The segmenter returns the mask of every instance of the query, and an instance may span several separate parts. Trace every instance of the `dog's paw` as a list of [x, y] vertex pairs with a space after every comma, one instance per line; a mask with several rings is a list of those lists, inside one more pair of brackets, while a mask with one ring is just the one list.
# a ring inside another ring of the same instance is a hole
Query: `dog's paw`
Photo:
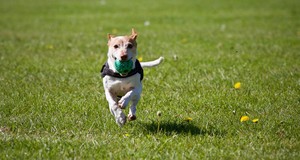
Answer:
[[126, 108], [129, 103], [130, 99], [129, 98], [125, 98], [123, 97], [119, 100], [118, 104], [119, 108], [124, 109]]
[[134, 115], [129, 114], [128, 116], [128, 120], [131, 121], [132, 121], [136, 120], [136, 116]]
[[118, 115], [117, 117], [116, 115], [116, 122], [121, 128], [126, 122], [126, 118], [125, 114], [121, 111], [120, 112]]

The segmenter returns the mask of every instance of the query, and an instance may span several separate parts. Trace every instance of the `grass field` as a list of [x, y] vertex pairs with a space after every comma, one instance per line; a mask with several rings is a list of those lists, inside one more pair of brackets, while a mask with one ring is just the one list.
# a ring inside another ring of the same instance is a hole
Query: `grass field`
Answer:
[[[112, 0], [90, 0], [86, 1], [74, 0], [50, 0], [46, 1], [32, 0], [0, 0], [0, 159], [289, 159], [300, 159], [300, 9], [300, 1], [296, 0], [239, 0], [162, 0], [156, 1], [134, 0], [130, 1]], [[144, 87], [142, 97], [137, 110], [137, 120], [126, 124], [123, 128], [118, 127], [108, 109], [99, 72], [106, 59], [107, 47], [107, 33], [119, 35], [129, 34], [133, 26], [138, 31], [139, 55], [145, 61], [154, 59], [162, 55], [166, 58], [163, 64], [153, 69], [145, 69]], [[242, 115], [250, 116], [250, 121], [239, 122]], [[241, 89], [233, 88], [236, 82], [241, 82]], [[163, 114], [159, 117], [155, 114], [159, 111]], [[258, 123], [252, 123], [252, 119], [258, 119]]]

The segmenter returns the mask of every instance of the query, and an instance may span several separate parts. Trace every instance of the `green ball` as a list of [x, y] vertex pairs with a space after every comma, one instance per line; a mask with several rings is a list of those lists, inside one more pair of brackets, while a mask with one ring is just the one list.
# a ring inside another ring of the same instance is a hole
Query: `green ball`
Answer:
[[132, 69], [133, 65], [133, 64], [132, 60], [125, 61], [115, 60], [115, 67], [118, 73], [123, 74], [129, 73]]

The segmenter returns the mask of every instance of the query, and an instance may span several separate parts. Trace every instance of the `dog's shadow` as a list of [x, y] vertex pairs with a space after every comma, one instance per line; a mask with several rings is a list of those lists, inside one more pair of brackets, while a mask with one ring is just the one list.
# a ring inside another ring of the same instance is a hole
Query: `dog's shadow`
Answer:
[[226, 135], [226, 132], [218, 129], [212, 126], [204, 127], [206, 128], [201, 128], [197, 126], [190, 122], [173, 122], [169, 121], [153, 122], [153, 121], [149, 123], [141, 122], [139, 122], [139, 127], [140, 125], [143, 129], [144, 133], [161, 134], [161, 133], [167, 135], [181, 134], [182, 135], [194, 135], [207, 136], [205, 135], [212, 136], [218, 136], [222, 137]]

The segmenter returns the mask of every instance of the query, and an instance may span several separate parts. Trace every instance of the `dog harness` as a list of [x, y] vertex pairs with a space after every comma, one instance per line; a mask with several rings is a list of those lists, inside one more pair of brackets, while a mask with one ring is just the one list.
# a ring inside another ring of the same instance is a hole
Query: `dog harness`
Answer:
[[135, 68], [130, 71], [130, 72], [124, 75], [113, 71], [114, 70], [109, 69], [109, 66], [107, 62], [102, 66], [101, 72], [101, 76], [103, 79], [106, 75], [118, 78], [125, 78], [135, 75], [137, 73], [139, 73], [141, 75], [140, 79], [142, 82], [143, 76], [143, 68], [142, 68], [140, 63], [137, 59], [135, 63]]

